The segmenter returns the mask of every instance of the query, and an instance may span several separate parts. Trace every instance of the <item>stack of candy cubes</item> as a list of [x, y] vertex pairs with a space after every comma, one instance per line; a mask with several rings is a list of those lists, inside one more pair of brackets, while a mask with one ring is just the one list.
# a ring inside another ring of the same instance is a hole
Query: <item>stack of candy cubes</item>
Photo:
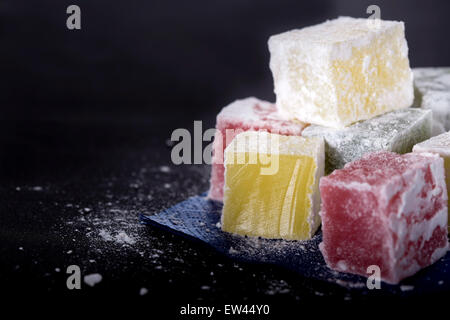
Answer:
[[268, 42], [276, 99], [275, 104], [254, 98], [238, 100], [225, 107], [217, 117], [209, 198], [223, 203], [221, 223], [222, 230], [238, 235], [291, 240], [307, 240], [312, 238], [321, 225], [322, 237], [320, 249], [328, 266], [334, 270], [367, 276], [367, 267], [375, 265], [380, 268], [382, 281], [397, 283], [443, 257], [448, 249], [448, 199], [446, 179], [450, 176], [450, 133], [442, 133], [450, 129], [450, 68], [425, 68], [410, 70], [404, 22], [361, 19], [342, 17], [318, 25], [271, 36]]

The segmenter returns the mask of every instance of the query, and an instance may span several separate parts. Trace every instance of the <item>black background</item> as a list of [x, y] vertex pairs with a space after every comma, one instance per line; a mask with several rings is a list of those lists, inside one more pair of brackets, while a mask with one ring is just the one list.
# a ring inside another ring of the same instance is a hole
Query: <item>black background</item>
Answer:
[[[313, 24], [342, 15], [366, 17], [366, 7], [372, 3], [381, 6], [381, 18], [405, 21], [411, 67], [450, 65], [450, 44], [448, 40], [450, 5], [449, 1], [288, 1], [250, 0], [143, 1], [106, 1], [102, 0], [50, 1], [2, 0], [0, 4], [0, 264], [2, 291], [14, 296], [103, 297], [116, 296], [146, 299], [151, 306], [169, 305], [168, 314], [175, 315], [179, 305], [191, 302], [207, 304], [250, 301], [261, 303], [267, 301], [274, 305], [284, 302], [296, 307], [320, 300], [343, 303], [370, 302], [373, 297], [353, 296], [344, 288], [311, 281], [269, 266], [237, 265], [207, 249], [156, 230], [138, 229], [140, 239], [147, 239], [151, 246], [143, 248], [144, 258], [127, 249], [111, 249], [98, 256], [94, 266], [86, 262], [91, 258], [93, 246], [85, 236], [61, 227], [65, 220], [75, 219], [81, 214], [79, 208], [90, 207], [96, 215], [109, 199], [135, 217], [139, 212], [154, 213], [208, 188], [209, 169], [206, 165], [174, 167], [170, 161], [170, 150], [166, 142], [175, 128], [193, 129], [193, 120], [203, 120], [204, 129], [214, 126], [215, 115], [223, 106], [237, 98], [252, 96], [274, 101], [267, 43], [269, 35]], [[105, 277], [100, 285], [75, 292], [66, 289], [64, 267], [73, 263], [81, 265], [83, 272], [99, 272]], [[71, 4], [80, 5], [82, 14], [82, 29], [74, 31], [66, 29], [66, 7]], [[288, 293], [267, 295], [270, 283], [284, 281], [290, 289]], [[159, 270], [148, 256], [155, 248], [162, 251]], [[159, 165], [168, 165], [172, 170], [166, 175], [158, 171]], [[138, 293], [140, 287], [148, 287], [149, 293], [141, 298]], [[43, 192], [33, 192], [33, 186], [42, 186]], [[325, 298], [314, 295], [318, 290], [326, 293]], [[67, 203], [78, 205], [78, 209], [66, 208]], [[61, 273], [52, 272], [56, 265], [63, 269]], [[200, 289], [205, 285], [211, 286], [211, 290]], [[170, 190], [164, 187], [165, 182], [171, 184]], [[68, 258], [67, 250], [75, 251]], [[137, 181], [139, 187], [129, 187]]]

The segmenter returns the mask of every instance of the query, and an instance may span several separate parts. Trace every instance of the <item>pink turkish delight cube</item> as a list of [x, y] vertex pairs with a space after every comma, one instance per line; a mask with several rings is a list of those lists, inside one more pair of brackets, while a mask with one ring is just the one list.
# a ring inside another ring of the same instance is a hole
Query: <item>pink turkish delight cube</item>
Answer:
[[322, 203], [321, 213], [323, 238], [320, 249], [328, 266], [334, 270], [368, 276], [374, 273], [367, 270], [369, 266], [374, 265], [380, 268], [382, 281], [394, 284], [436, 261], [444, 255], [448, 249], [447, 228], [447, 194], [444, 173], [443, 161], [439, 156], [426, 153], [398, 155], [390, 152], [383, 151], [367, 154], [361, 159], [347, 164], [342, 170], [336, 170], [330, 175], [321, 179], [320, 188]]
[[213, 146], [212, 168], [209, 194], [209, 198], [220, 201], [223, 201], [224, 172], [223, 157], [225, 149], [237, 134], [248, 130], [257, 131], [265, 131], [285, 135], [293, 135], [300, 136], [303, 130], [306, 125], [302, 122], [285, 120], [278, 114], [278, 110], [274, 104], [251, 97], [242, 100], [238, 100], [223, 108], [216, 118], [216, 131]]

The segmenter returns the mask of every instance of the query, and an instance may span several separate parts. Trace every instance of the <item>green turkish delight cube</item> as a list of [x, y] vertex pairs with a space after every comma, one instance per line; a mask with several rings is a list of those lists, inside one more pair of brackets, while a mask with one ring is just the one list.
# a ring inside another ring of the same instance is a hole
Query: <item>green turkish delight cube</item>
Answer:
[[322, 137], [325, 141], [326, 161], [325, 168], [326, 174], [330, 174], [333, 170], [343, 168], [346, 163], [359, 159], [366, 153], [383, 150], [395, 152], [400, 154], [410, 152], [415, 144], [425, 140], [431, 137], [432, 125], [432, 111], [416, 108], [408, 108], [387, 113], [369, 120], [359, 122], [343, 129], [334, 129], [316, 125], [312, 125], [303, 130], [302, 136], [309, 137]]

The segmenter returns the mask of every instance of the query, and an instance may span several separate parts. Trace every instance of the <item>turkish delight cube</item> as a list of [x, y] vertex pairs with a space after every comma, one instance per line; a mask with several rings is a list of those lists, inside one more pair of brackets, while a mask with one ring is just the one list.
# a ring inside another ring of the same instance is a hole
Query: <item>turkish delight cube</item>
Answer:
[[342, 168], [347, 163], [359, 159], [366, 153], [383, 150], [399, 153], [406, 153], [411, 151], [413, 146], [417, 143], [427, 139], [431, 136], [432, 116], [431, 111], [414, 108], [408, 108], [390, 112], [366, 121], [362, 121], [343, 129], [336, 129], [313, 125], [308, 127], [303, 131], [302, 135], [306, 137], [323, 137], [325, 141], [326, 159], [326, 174], [331, 173], [333, 170]]
[[369, 119], [386, 112], [411, 106], [413, 101], [413, 76], [409, 64], [407, 43], [405, 38], [403, 22], [378, 20], [376, 24], [372, 19], [359, 19], [347, 17], [340, 18], [317, 25], [272, 36], [268, 42], [270, 54], [270, 67], [273, 75], [276, 98], [276, 103], [285, 117], [298, 119], [305, 122], [329, 127], [342, 128], [357, 121]]
[[320, 205], [320, 198], [318, 184], [324, 169], [324, 143], [322, 138], [306, 138], [295, 136], [286, 136], [264, 132], [248, 131], [237, 135], [225, 151], [225, 177], [224, 200], [221, 224], [223, 231], [242, 235], [257, 236], [267, 238], [279, 238], [291, 240], [301, 240], [310, 239], [320, 225], [320, 218], [318, 214]]
[[256, 131], [263, 130], [284, 135], [301, 135], [302, 130], [306, 125], [298, 121], [288, 121], [280, 117], [274, 104], [251, 97], [242, 100], [238, 100], [223, 108], [217, 117], [216, 124], [216, 132], [213, 144], [213, 151], [210, 188], [208, 196], [213, 200], [222, 201], [223, 197], [224, 173], [223, 155], [226, 147], [238, 133], [250, 130]]
[[417, 68], [413, 69], [414, 77], [414, 82], [415, 98], [414, 105], [421, 108], [430, 109], [433, 111], [433, 136], [450, 130], [450, 67], [440, 67], [438, 68]]
[[436, 261], [445, 254], [448, 248], [447, 229], [447, 193], [444, 174], [443, 161], [438, 155], [426, 153], [411, 153], [400, 155], [385, 151], [366, 154], [362, 159], [348, 164], [343, 168], [320, 180], [320, 189], [322, 200], [321, 212], [323, 239], [319, 247], [328, 266], [334, 270], [368, 276], [368, 266], [379, 266], [382, 280], [394, 284]]
[[[450, 131], [433, 137], [430, 139], [420, 143], [414, 146], [413, 149], [414, 152], [422, 152], [435, 153], [440, 155], [444, 160], [445, 175], [446, 179], [447, 191], [448, 198], [450, 198], [449, 190], [450, 184]], [[450, 233], [450, 226], [447, 231]], [[450, 220], [450, 214], [449, 217]]]

